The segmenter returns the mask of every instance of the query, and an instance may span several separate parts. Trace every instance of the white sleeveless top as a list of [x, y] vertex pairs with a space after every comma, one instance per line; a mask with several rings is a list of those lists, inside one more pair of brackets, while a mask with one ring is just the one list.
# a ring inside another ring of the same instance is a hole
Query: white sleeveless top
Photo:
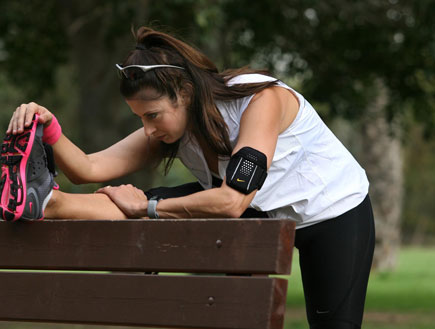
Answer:
[[[300, 106], [296, 117], [290, 126], [279, 135], [271, 166], [263, 186], [256, 194], [251, 203], [250, 207], [267, 212], [270, 218], [290, 218], [297, 222], [297, 229], [336, 217], [357, 206], [363, 201], [367, 194], [369, 185], [365, 172], [349, 152], [327, 127], [307, 100], [301, 95], [282, 82], [277, 80], [278, 85], [291, 91], [298, 98]], [[181, 141], [177, 156], [198, 180], [205, 189], [210, 189], [212, 185], [212, 176], [200, 147], [194, 136], [184, 136]], [[236, 145], [239, 133], [241, 117], [254, 95], [216, 104], [229, 128], [229, 136], [232, 147]], [[274, 78], [258, 74], [245, 74], [233, 78], [228, 84], [240, 84], [271, 81], [277, 81]], [[224, 179], [229, 159], [219, 159], [219, 177]]]

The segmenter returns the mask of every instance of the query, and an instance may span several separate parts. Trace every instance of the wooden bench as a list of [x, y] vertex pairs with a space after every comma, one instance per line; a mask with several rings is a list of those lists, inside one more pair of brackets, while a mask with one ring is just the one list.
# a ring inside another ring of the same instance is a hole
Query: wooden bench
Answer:
[[0, 312], [0, 321], [53, 322], [153, 327], [190, 328], [244, 328], [248, 329], [283, 328], [287, 286], [287, 280], [269, 276], [269, 274], [289, 274], [294, 240], [294, 223], [288, 220], [270, 219], [214, 219], [174, 220], [163, 219], [157, 220], [96, 221], [84, 220], [46, 220], [39, 222], [0, 222]]

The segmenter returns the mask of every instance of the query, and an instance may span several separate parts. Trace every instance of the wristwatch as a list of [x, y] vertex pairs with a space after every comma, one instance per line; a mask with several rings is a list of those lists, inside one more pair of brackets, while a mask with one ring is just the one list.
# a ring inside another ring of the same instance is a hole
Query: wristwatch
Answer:
[[159, 219], [159, 216], [156, 209], [158, 202], [163, 199], [162, 198], [158, 196], [152, 196], [148, 201], [147, 213], [149, 218], [152, 219]]

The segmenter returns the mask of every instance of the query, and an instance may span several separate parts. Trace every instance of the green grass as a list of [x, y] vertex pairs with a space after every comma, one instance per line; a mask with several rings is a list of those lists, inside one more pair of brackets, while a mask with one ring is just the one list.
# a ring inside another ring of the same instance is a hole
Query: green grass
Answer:
[[[370, 329], [435, 329], [435, 248], [404, 248], [400, 251], [397, 270], [389, 273], [379, 273], [373, 272], [370, 277], [367, 295], [365, 316], [363, 328]], [[287, 300], [287, 307], [289, 311], [286, 317], [286, 329], [307, 329], [304, 311], [304, 301], [300, 270], [298, 263], [298, 253], [296, 248], [294, 255], [292, 271], [289, 281]]]
[[[403, 324], [393, 324], [389, 325], [387, 324], [383, 324], [369, 323], [365, 322], [362, 327], [364, 329], [434, 329], [434, 324], [411, 324], [407, 323]], [[309, 329], [308, 325], [299, 320], [295, 321], [287, 321], [285, 324], [284, 329]]]
[[[370, 277], [367, 295], [366, 306], [366, 310], [387, 311], [410, 311], [427, 312], [435, 310], [435, 248], [403, 248], [400, 252], [399, 256], [398, 267], [394, 272], [388, 273], [372, 273]], [[287, 307], [304, 307], [304, 301], [300, 270], [298, 263], [298, 253], [296, 248], [292, 266], [292, 273], [289, 278], [289, 285], [287, 299]]]
[[435, 312], [435, 248], [430, 249], [416, 248], [406, 248], [401, 251], [397, 270], [391, 273], [373, 273], [369, 282], [367, 301], [367, 309], [372, 309], [388, 311], [398, 311]]

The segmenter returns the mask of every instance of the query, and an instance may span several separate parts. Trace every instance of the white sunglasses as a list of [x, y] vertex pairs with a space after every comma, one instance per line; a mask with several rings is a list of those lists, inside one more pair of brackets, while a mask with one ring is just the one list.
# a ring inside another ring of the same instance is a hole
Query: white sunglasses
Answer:
[[171, 65], [162, 64], [160, 65], [130, 65], [123, 67], [119, 64], [115, 64], [115, 65], [121, 73], [122, 72], [126, 79], [133, 80], [137, 79], [138, 78], [136, 74], [132, 74], [128, 75], [126, 70], [133, 68], [135, 68], [139, 69], [145, 73], [151, 70], [158, 68], [166, 68], [164, 67], [171, 68], [184, 69], [183, 67]]

